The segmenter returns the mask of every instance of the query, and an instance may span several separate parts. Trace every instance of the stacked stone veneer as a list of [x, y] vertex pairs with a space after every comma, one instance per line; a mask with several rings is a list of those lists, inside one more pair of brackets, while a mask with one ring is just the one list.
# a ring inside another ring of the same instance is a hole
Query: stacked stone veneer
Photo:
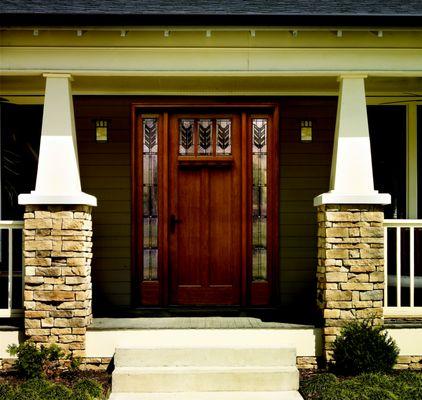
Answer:
[[332, 356], [332, 345], [345, 322], [352, 320], [359, 320], [373, 318], [375, 324], [382, 324], [384, 275], [383, 269], [384, 245], [382, 221], [384, 216], [382, 207], [370, 205], [323, 205], [318, 207], [318, 255], [317, 278], [317, 304], [322, 311], [323, 323], [323, 353], [326, 360], [330, 360]]
[[87, 206], [44, 206], [27, 206], [24, 216], [24, 253], [25, 275], [24, 305], [25, 313], [25, 334], [36, 343], [56, 343], [76, 356], [84, 356], [86, 330], [92, 319], [91, 302], [92, 297], [91, 282], [92, 234], [91, 208]]

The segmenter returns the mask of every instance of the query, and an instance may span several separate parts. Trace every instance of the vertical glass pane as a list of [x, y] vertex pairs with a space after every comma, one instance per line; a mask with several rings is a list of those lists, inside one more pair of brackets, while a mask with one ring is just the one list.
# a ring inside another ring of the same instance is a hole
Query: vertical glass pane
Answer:
[[266, 119], [253, 119], [252, 124], [252, 153], [253, 185], [252, 208], [252, 268], [253, 280], [267, 280], [267, 155], [268, 125]]
[[156, 280], [158, 277], [158, 264], [157, 260], [158, 254], [158, 145], [157, 122], [157, 118], [147, 118], [143, 120], [143, 218], [143, 274], [144, 280]]
[[231, 119], [217, 119], [216, 124], [217, 136], [216, 151], [217, 155], [231, 155]]
[[212, 121], [208, 119], [200, 119], [198, 125], [198, 134], [199, 138], [198, 143], [198, 155], [212, 155], [213, 131]]
[[181, 119], [179, 123], [179, 155], [194, 155], [194, 119]]

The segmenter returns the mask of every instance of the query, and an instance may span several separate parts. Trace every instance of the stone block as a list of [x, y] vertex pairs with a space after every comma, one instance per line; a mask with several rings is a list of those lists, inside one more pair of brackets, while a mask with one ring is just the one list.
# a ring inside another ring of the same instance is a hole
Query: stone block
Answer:
[[373, 284], [371, 283], [364, 283], [358, 282], [360, 283], [341, 283], [340, 286], [341, 290], [363, 291], [372, 290], [373, 288]]
[[352, 300], [352, 292], [350, 291], [329, 290], [328, 291], [327, 289], [324, 293], [325, 297], [326, 300], [331, 301], [348, 301]]
[[327, 238], [344, 238], [349, 236], [348, 228], [327, 228], [326, 230], [326, 234]]
[[368, 259], [369, 258], [373, 258], [377, 259], [383, 257], [384, 253], [384, 252], [383, 248], [372, 248], [368, 249], [361, 249], [361, 254], [362, 258]]
[[362, 212], [361, 215], [361, 221], [378, 222], [383, 222], [384, 218], [384, 214], [381, 212]]
[[73, 292], [64, 291], [60, 290], [55, 290], [51, 291], [39, 292], [34, 292], [34, 299], [39, 301], [54, 302], [61, 302], [73, 300], [75, 296]]
[[52, 227], [52, 220], [48, 218], [32, 218], [30, 219], [26, 219], [24, 222], [24, 228], [27, 229], [51, 229]]
[[363, 237], [383, 237], [384, 235], [384, 231], [383, 227], [361, 227], [360, 229], [362, 238]]
[[338, 309], [329, 309], [325, 308], [323, 311], [323, 317], [327, 319], [336, 319], [340, 318], [340, 310]]
[[326, 220], [330, 222], [356, 222], [360, 220], [360, 213], [346, 212], [338, 212], [328, 211], [330, 212], [326, 212]]
[[31, 241], [25, 240], [25, 250], [31, 251], [32, 250], [52, 250], [52, 240], [46, 240], [35, 240]]
[[78, 241], [63, 241], [62, 246], [62, 250], [65, 251], [76, 251], [76, 252], [80, 251], [82, 252], [86, 250], [86, 246], [84, 242]]
[[369, 278], [370, 282], [383, 282], [384, 280], [384, 272], [372, 272], [371, 274], [370, 272]]
[[325, 278], [327, 282], [347, 282], [347, 273], [345, 272], [329, 272], [325, 274]]
[[327, 250], [326, 253], [326, 258], [331, 259], [346, 259], [349, 257], [349, 253], [347, 249], [334, 249], [332, 250]]
[[47, 258], [39, 257], [37, 258], [25, 258], [25, 265], [28, 266], [51, 266], [51, 258]]
[[383, 300], [383, 290], [372, 290], [368, 291], [362, 292], [360, 294], [360, 299], [365, 301], [366, 300]]
[[59, 267], [38, 267], [35, 272], [37, 276], [56, 277], [61, 276], [61, 268]]

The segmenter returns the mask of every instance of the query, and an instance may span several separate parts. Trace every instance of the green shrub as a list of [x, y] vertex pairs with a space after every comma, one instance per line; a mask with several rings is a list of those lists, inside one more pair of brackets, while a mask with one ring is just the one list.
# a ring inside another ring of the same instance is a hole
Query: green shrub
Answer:
[[301, 392], [307, 397], [318, 399], [319, 394], [324, 393], [328, 391], [337, 384], [338, 380], [334, 374], [330, 373], [323, 374], [318, 374], [313, 376], [307, 380], [302, 382]]
[[13, 400], [14, 398], [15, 392], [13, 386], [8, 383], [0, 383], [0, 400]]
[[87, 399], [100, 399], [102, 395], [103, 391], [103, 389], [101, 385], [97, 382], [91, 379], [81, 379], [75, 384], [74, 389], [74, 393], [80, 395], [88, 395]]
[[64, 353], [62, 351], [57, 345], [53, 344], [47, 347], [43, 345], [38, 348], [32, 341], [27, 341], [18, 345], [8, 345], [8, 351], [11, 356], [17, 356], [16, 367], [20, 376], [27, 379], [44, 377], [53, 375], [57, 373], [59, 365], [59, 359], [64, 357]]
[[71, 400], [73, 399], [72, 392], [70, 389], [65, 386], [61, 384], [54, 384], [47, 390], [42, 392], [41, 395], [42, 400]]
[[367, 372], [390, 372], [395, 364], [399, 353], [399, 349], [393, 340], [383, 331], [383, 327], [376, 326], [372, 326], [369, 321], [352, 321], [344, 327], [341, 334], [334, 343], [333, 351], [334, 369], [336, 373], [343, 375], [356, 375]]

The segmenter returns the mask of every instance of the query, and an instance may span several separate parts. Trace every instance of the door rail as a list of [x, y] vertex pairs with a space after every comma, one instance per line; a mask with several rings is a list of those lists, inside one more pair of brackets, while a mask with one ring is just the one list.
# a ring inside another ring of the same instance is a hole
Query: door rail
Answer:
[[422, 317], [422, 219], [386, 219], [383, 224], [384, 230], [384, 317], [389, 318], [397, 318]]
[[[23, 264], [24, 266], [22, 249], [23, 243], [23, 229], [24, 225], [23, 221], [9, 220], [0, 220], [0, 318], [9, 318], [23, 315], [23, 299], [24, 281]], [[22, 295], [14, 296], [15, 291], [19, 291]], [[17, 236], [15, 233], [16, 231], [20, 232]]]

